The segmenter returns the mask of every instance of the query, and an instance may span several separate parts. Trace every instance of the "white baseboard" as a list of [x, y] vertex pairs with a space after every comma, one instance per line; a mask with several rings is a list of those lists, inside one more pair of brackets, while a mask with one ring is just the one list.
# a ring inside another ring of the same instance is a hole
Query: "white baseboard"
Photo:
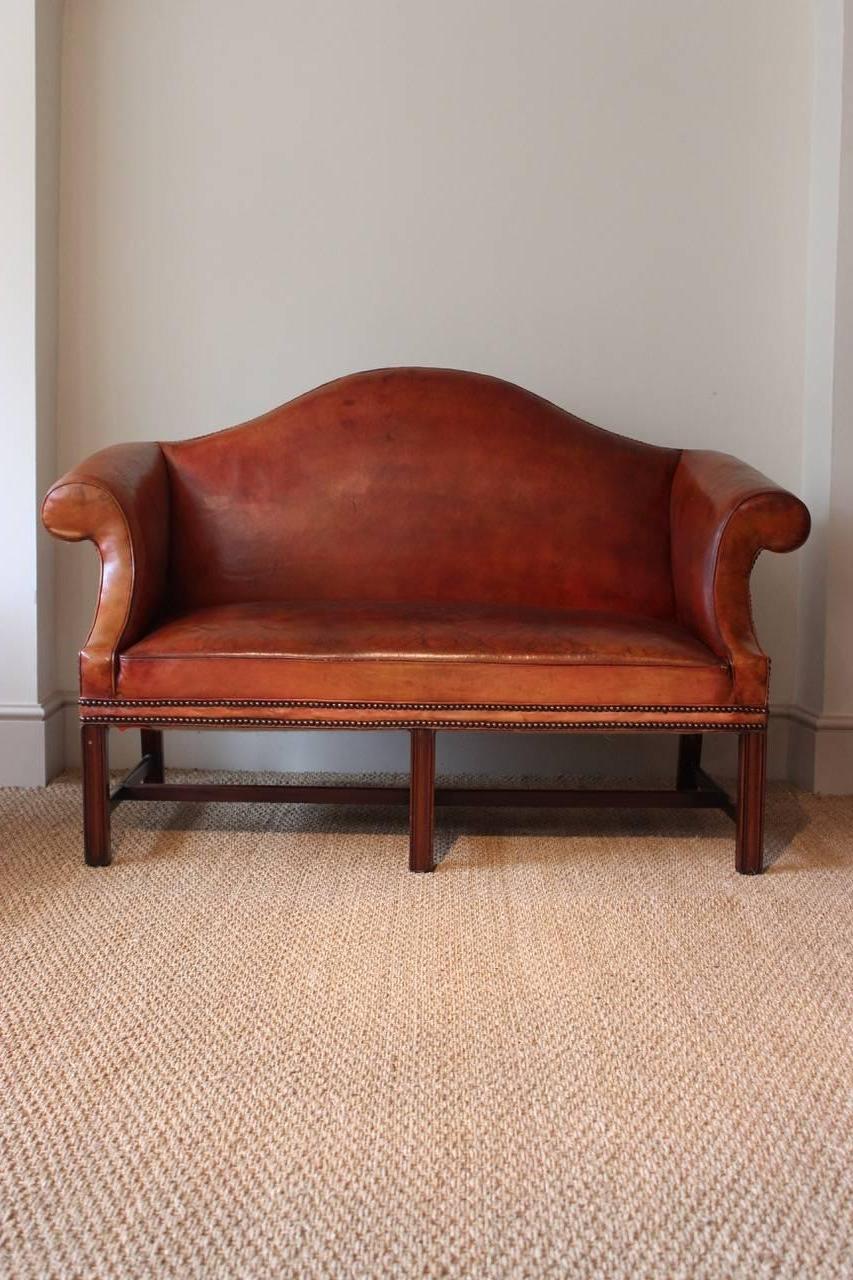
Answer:
[[[643, 780], [674, 772], [677, 747], [673, 735], [583, 735], [464, 733], [439, 734], [438, 769], [447, 775], [479, 774], [496, 778], [527, 776], [546, 779], [550, 776], [622, 776]], [[406, 771], [408, 767], [408, 739], [405, 732], [342, 732], [171, 730], [166, 739], [166, 764], [186, 768], [347, 774]], [[709, 769], [723, 778], [735, 776], [738, 752], [733, 734], [707, 734], [704, 758]], [[789, 722], [784, 715], [770, 721], [769, 775], [778, 779], [788, 778]], [[131, 729], [110, 734], [110, 761], [115, 768], [130, 768], [139, 758], [139, 735]], [[70, 767], [80, 767], [79, 727], [74, 695], [66, 695], [65, 763]]]
[[[544, 780], [559, 776], [653, 778], [675, 771], [676, 743], [670, 735], [575, 735], [454, 732], [438, 734], [437, 769], [444, 775], [481, 775], [499, 780], [522, 776]], [[406, 731], [275, 731], [267, 731], [171, 730], [165, 739], [166, 766], [187, 768], [348, 775], [367, 773], [406, 773], [409, 766], [409, 740]], [[139, 758], [139, 735], [133, 730], [110, 734], [110, 760], [113, 767], [130, 768]], [[731, 777], [736, 770], [736, 743], [729, 740], [709, 742], [706, 751], [708, 765]], [[79, 764], [78, 728], [73, 723], [68, 742], [67, 763]]]
[[64, 722], [68, 713], [68, 697], [56, 692], [42, 702], [23, 704], [0, 704], [0, 785], [32, 787], [43, 786], [64, 767], [65, 756], [64, 739]]
[[[672, 735], [581, 735], [448, 733], [439, 736], [438, 768], [447, 775], [477, 774], [496, 778], [566, 776], [654, 778], [674, 771], [676, 746]], [[408, 741], [405, 732], [238, 732], [174, 730], [167, 735], [167, 764], [187, 768], [346, 774], [405, 771], [408, 766]], [[770, 720], [768, 773], [771, 778], [793, 781], [803, 788], [829, 794], [853, 793], [853, 716], [817, 715], [794, 705], [774, 707]], [[42, 704], [0, 706], [0, 785], [40, 786], [65, 767], [79, 767], [80, 753], [76, 695], [68, 692], [54, 694]], [[735, 776], [737, 744], [732, 734], [707, 734], [704, 759], [709, 770], [723, 778]], [[139, 735], [131, 729], [110, 734], [110, 759], [114, 767], [129, 768], [139, 759]]]
[[783, 709], [790, 725], [788, 771], [789, 778], [802, 788], [822, 794], [853, 794], [853, 716], [844, 714], [830, 714], [818, 715], [798, 705], [792, 705]]

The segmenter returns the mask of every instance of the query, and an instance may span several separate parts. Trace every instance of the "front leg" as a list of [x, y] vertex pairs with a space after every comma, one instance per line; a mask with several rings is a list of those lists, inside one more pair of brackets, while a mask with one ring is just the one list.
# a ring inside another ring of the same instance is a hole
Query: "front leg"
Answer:
[[762, 873], [763, 868], [764, 822], [766, 784], [767, 736], [765, 731], [739, 733], [736, 856], [736, 869], [739, 873], [751, 875]]
[[434, 870], [433, 845], [435, 778], [435, 730], [425, 729], [411, 729], [410, 829], [410, 845], [409, 870], [417, 872], [429, 872]]
[[92, 724], [82, 724], [81, 733], [83, 784], [84, 853], [86, 863], [91, 866], [108, 866], [111, 862], [109, 773], [108, 769], [107, 726]]

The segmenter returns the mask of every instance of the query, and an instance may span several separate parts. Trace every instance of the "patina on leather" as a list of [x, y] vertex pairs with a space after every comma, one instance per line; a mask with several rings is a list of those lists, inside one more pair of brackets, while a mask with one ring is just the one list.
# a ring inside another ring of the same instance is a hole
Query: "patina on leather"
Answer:
[[[123, 800], [406, 802], [409, 808], [409, 867], [420, 872], [433, 870], [435, 803], [586, 803], [721, 808], [736, 820], [735, 868], [745, 875], [762, 871], [769, 664], [754, 634], [749, 595], [750, 572], [761, 549], [792, 550], [808, 536], [809, 518], [803, 503], [736, 459], [715, 453], [655, 447], [598, 429], [522, 389], [490, 377], [444, 370], [392, 368], [334, 381], [244, 426], [176, 443], [114, 446], [94, 456], [56, 484], [45, 499], [44, 522], [60, 538], [93, 540], [101, 553], [102, 577], [94, 622], [80, 662], [85, 858], [90, 865], [110, 864], [110, 810]], [[438, 729], [678, 733], [676, 788], [662, 791], [449, 791], [435, 786], [435, 736]], [[162, 729], [180, 727], [409, 729], [412, 771], [408, 788], [166, 783]], [[708, 730], [738, 733], [738, 783], [736, 803], [701, 769], [701, 735]], [[140, 728], [143, 757], [116, 791], [110, 792], [107, 739], [111, 725]]]
[[100, 720], [215, 723], [444, 724], [736, 727], [766, 720], [769, 665], [756, 640], [749, 605], [749, 572], [760, 549], [793, 550], [808, 536], [809, 516], [803, 504], [746, 465], [722, 454], [654, 447], [600, 430], [523, 389], [483, 375], [432, 369], [392, 369], [344, 377], [242, 426], [178, 443], [117, 445], [96, 454], [57, 482], [44, 501], [44, 523], [59, 538], [95, 541], [103, 566], [95, 619], [80, 662], [82, 714]]

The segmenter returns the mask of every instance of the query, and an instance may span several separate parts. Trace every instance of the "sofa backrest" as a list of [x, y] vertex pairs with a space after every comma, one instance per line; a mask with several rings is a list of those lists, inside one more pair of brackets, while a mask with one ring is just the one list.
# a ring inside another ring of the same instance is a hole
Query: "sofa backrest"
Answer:
[[325, 385], [245, 425], [163, 447], [169, 470], [172, 502], [171, 591], [173, 606], [183, 608], [244, 601], [466, 602], [550, 609], [575, 608], [670, 618], [674, 612], [670, 552], [669, 499], [678, 450], [653, 447], [600, 430], [521, 388], [491, 377], [455, 371], [414, 368], [359, 373]]

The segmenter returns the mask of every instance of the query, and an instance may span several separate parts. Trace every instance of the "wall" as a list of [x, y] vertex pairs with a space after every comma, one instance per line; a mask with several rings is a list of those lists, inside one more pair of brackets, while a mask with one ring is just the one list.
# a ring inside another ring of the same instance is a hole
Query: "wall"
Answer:
[[829, 473], [829, 495], [825, 680], [820, 739], [816, 763], [817, 785], [822, 789], [837, 791], [853, 790], [853, 554], [853, 368], [850, 357], [853, 350], [853, 6], [849, 7], [843, 42], [844, 72], [842, 78], [838, 199], [837, 279], [835, 301], [834, 364], [832, 387], [832, 443]]
[[39, 784], [62, 766], [61, 701], [55, 696], [53, 551], [38, 530], [39, 498], [55, 470], [59, 105], [61, 6], [56, 0], [7, 0], [0, 21], [0, 311], [0, 456], [3, 468], [3, 498], [0, 509], [0, 633], [3, 655], [0, 664], [0, 784]]
[[[357, 5], [169, 0], [69, 0], [64, 54], [61, 271], [60, 462], [63, 467], [113, 440], [190, 435], [242, 420], [340, 373], [383, 364], [445, 364], [493, 372], [526, 385], [603, 425], [661, 443], [714, 445], [738, 453], [795, 489], [800, 484], [808, 200], [811, 15], [803, 0], [627, 3], [369, 0]], [[184, 761], [317, 767], [396, 763], [400, 745], [314, 739], [186, 737], [172, 748]], [[764, 557], [755, 576], [759, 630], [774, 654], [774, 697], [784, 705], [793, 700], [797, 559]], [[97, 574], [94, 552], [60, 547], [59, 655], [62, 687], [74, 688], [74, 653], [88, 626]], [[598, 759], [578, 742], [501, 745], [497, 768], [579, 767]], [[478, 758], [457, 743], [455, 767]]]
[[36, 608], [33, 587], [36, 577], [36, 547], [33, 515], [35, 466], [35, 339], [35, 99], [34, 88], [35, 48], [34, 19], [23, 2], [11, 9], [7, 41], [0, 43], [0, 137], [3, 149], [0, 169], [0, 235], [7, 250], [3, 255], [3, 287], [0, 291], [0, 406], [4, 464], [8, 461], [8, 500], [0, 504], [3, 546], [17, 546], [17, 555], [0, 557], [0, 608], [2, 612], [2, 634], [9, 650], [0, 668], [0, 700], [7, 704], [35, 702], [37, 694], [37, 656], [32, 641], [36, 633]]
[[849, 792], [853, 783], [853, 557], [853, 376], [849, 355], [853, 345], [853, 4], [848, 0], [814, 0], [815, 39], [811, 162], [802, 492], [814, 515], [814, 532], [802, 555], [796, 697], [791, 716], [789, 773], [800, 785], [828, 792]]

